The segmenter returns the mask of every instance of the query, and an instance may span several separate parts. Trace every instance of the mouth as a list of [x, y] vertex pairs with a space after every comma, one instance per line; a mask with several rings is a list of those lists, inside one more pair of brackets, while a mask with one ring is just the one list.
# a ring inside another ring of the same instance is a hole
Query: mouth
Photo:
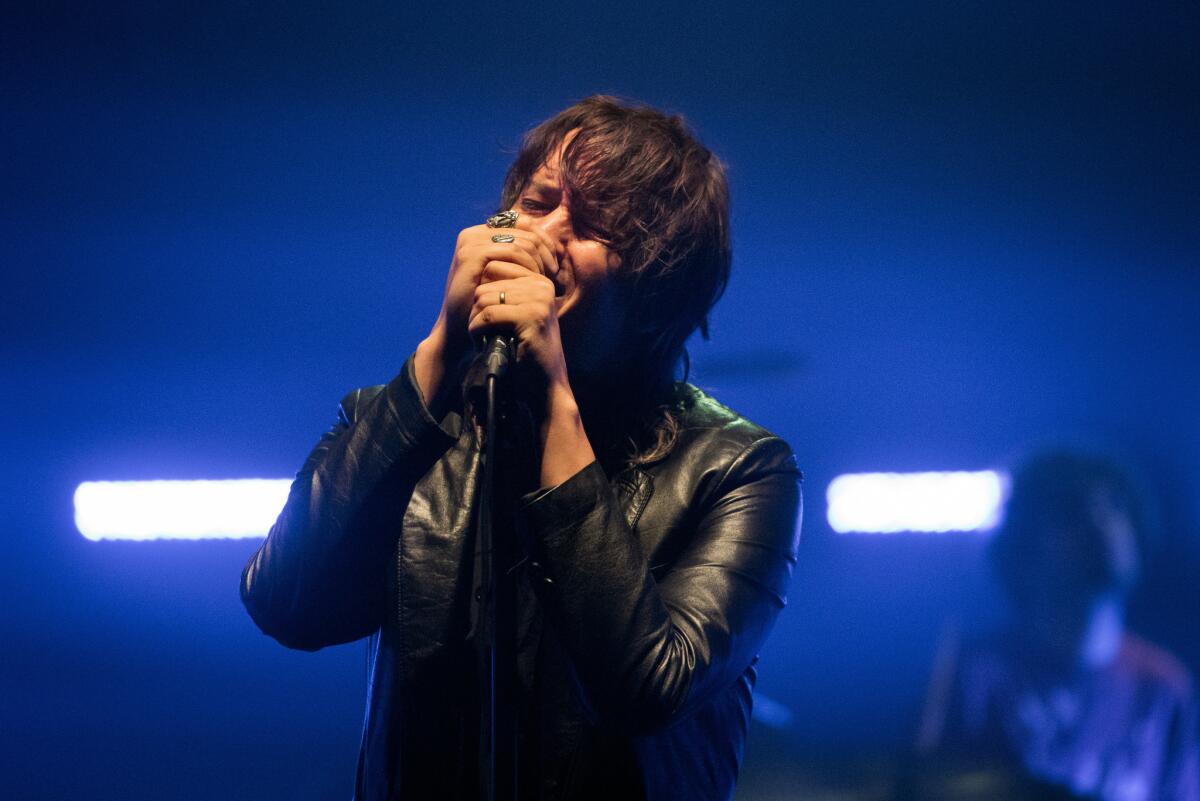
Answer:
[[560, 276], [552, 277], [555, 288], [555, 295], [554, 302], [557, 316], [561, 316], [570, 303], [571, 291], [566, 282], [561, 280], [561, 272]]
[[570, 289], [569, 282], [568, 271], [565, 265], [560, 264], [557, 271], [553, 274], [548, 276], [552, 282], [555, 288], [555, 295], [556, 299], [561, 300], [565, 298]]

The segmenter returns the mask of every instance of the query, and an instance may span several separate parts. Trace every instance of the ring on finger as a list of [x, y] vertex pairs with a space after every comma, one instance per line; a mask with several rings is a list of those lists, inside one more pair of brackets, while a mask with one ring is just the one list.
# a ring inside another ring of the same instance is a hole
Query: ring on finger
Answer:
[[496, 234], [491, 237], [492, 241], [496, 243], [511, 243], [515, 241], [515, 237], [510, 234]]
[[499, 292], [499, 304], [504, 305], [506, 302], [506, 294], [503, 290]]
[[498, 213], [487, 218], [486, 223], [487, 227], [496, 228], [511, 228], [515, 226], [519, 213], [512, 210], [507, 210]]

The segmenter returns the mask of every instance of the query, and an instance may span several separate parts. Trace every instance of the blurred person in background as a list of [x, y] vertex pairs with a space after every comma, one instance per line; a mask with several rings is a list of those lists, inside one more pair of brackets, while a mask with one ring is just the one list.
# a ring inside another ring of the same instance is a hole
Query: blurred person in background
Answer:
[[316, 445], [292, 487], [287, 506], [242, 575], [242, 598], [255, 623], [286, 646], [308, 650], [370, 637], [371, 669], [355, 799], [484, 799], [480, 688], [477, 616], [481, 597], [472, 510], [480, 471], [480, 437], [462, 393], [480, 338], [507, 333], [516, 342], [512, 397], [498, 453], [495, 550], [515, 594], [513, 650], [497, 669], [497, 682], [515, 715], [515, 732], [500, 725], [500, 747], [516, 751], [520, 799], [730, 799], [743, 753], [758, 652], [782, 606], [796, 553], [800, 476], [789, 445], [674, 376], [685, 359], [684, 343], [705, 321], [727, 282], [731, 259], [725, 169], [676, 116], [592, 96], [531, 130], [506, 178], [498, 215], [459, 233], [439, 314], [427, 336], [389, 384], [354, 391], [342, 401], [338, 422]]
[[1007, 625], [972, 642], [949, 636], [943, 644], [928, 697], [917, 750], [924, 756], [1002, 766], [1033, 779], [1039, 788], [1027, 797], [1072, 797], [1122, 801], [1200, 801], [1200, 757], [1192, 677], [1171, 654], [1129, 632], [1125, 626], [1126, 599], [1136, 584], [1146, 560], [1148, 527], [1143, 498], [1126, 474], [1105, 458], [1069, 451], [1052, 451], [1033, 456], [1015, 474], [1002, 526], [989, 545], [989, 563], [1011, 602]]

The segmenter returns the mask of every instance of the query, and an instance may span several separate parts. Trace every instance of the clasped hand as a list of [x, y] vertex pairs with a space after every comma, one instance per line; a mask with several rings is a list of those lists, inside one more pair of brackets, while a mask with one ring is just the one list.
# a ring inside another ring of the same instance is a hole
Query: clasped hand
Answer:
[[[438, 416], [455, 385], [455, 370], [474, 349], [474, 341], [493, 333], [512, 334], [516, 339], [518, 364], [527, 379], [543, 381], [543, 403], [537, 404], [540, 419], [540, 487], [550, 487], [560, 484], [596, 459], [580, 418], [578, 407], [568, 381], [558, 322], [554, 277], [560, 268], [554, 243], [547, 234], [529, 221], [519, 218], [514, 228], [495, 229], [481, 225], [464, 229], [459, 235], [448, 277], [441, 312], [430, 335], [418, 347], [413, 361], [416, 380], [433, 413]], [[498, 234], [512, 235], [513, 242], [492, 240]]]
[[[479, 225], [463, 229], [458, 236], [447, 280], [441, 312], [429, 339], [441, 344], [443, 364], [458, 364], [483, 339], [492, 334], [508, 334], [514, 336], [517, 360], [527, 377], [543, 379], [547, 388], [567, 383], [566, 371], [557, 316], [555, 283], [551, 279], [559, 269], [554, 243], [548, 235], [525, 217], [518, 217], [515, 228], [495, 228]], [[510, 242], [493, 240], [506, 235], [514, 239]]]

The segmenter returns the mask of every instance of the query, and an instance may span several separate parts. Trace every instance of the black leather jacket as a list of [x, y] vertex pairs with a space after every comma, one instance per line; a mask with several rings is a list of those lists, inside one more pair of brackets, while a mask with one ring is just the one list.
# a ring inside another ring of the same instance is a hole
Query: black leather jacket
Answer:
[[[788, 444], [690, 387], [678, 442], [665, 460], [609, 475], [595, 462], [558, 487], [521, 497], [513, 513], [527, 554], [518, 571], [521, 617], [517, 653], [525, 767], [521, 799], [730, 799], [736, 781], [749, 720], [757, 654], [781, 608], [796, 556], [800, 476]], [[433, 420], [416, 386], [410, 361], [388, 385], [357, 390], [342, 400], [338, 422], [320, 440], [299, 472], [278, 522], [242, 572], [242, 601], [259, 628], [288, 647], [310, 650], [371, 636], [369, 691], [355, 793], [357, 800], [474, 798], [476, 790], [476, 687], [467, 636], [473, 559], [470, 529], [479, 451], [470, 430], [455, 437], [455, 422]]]

